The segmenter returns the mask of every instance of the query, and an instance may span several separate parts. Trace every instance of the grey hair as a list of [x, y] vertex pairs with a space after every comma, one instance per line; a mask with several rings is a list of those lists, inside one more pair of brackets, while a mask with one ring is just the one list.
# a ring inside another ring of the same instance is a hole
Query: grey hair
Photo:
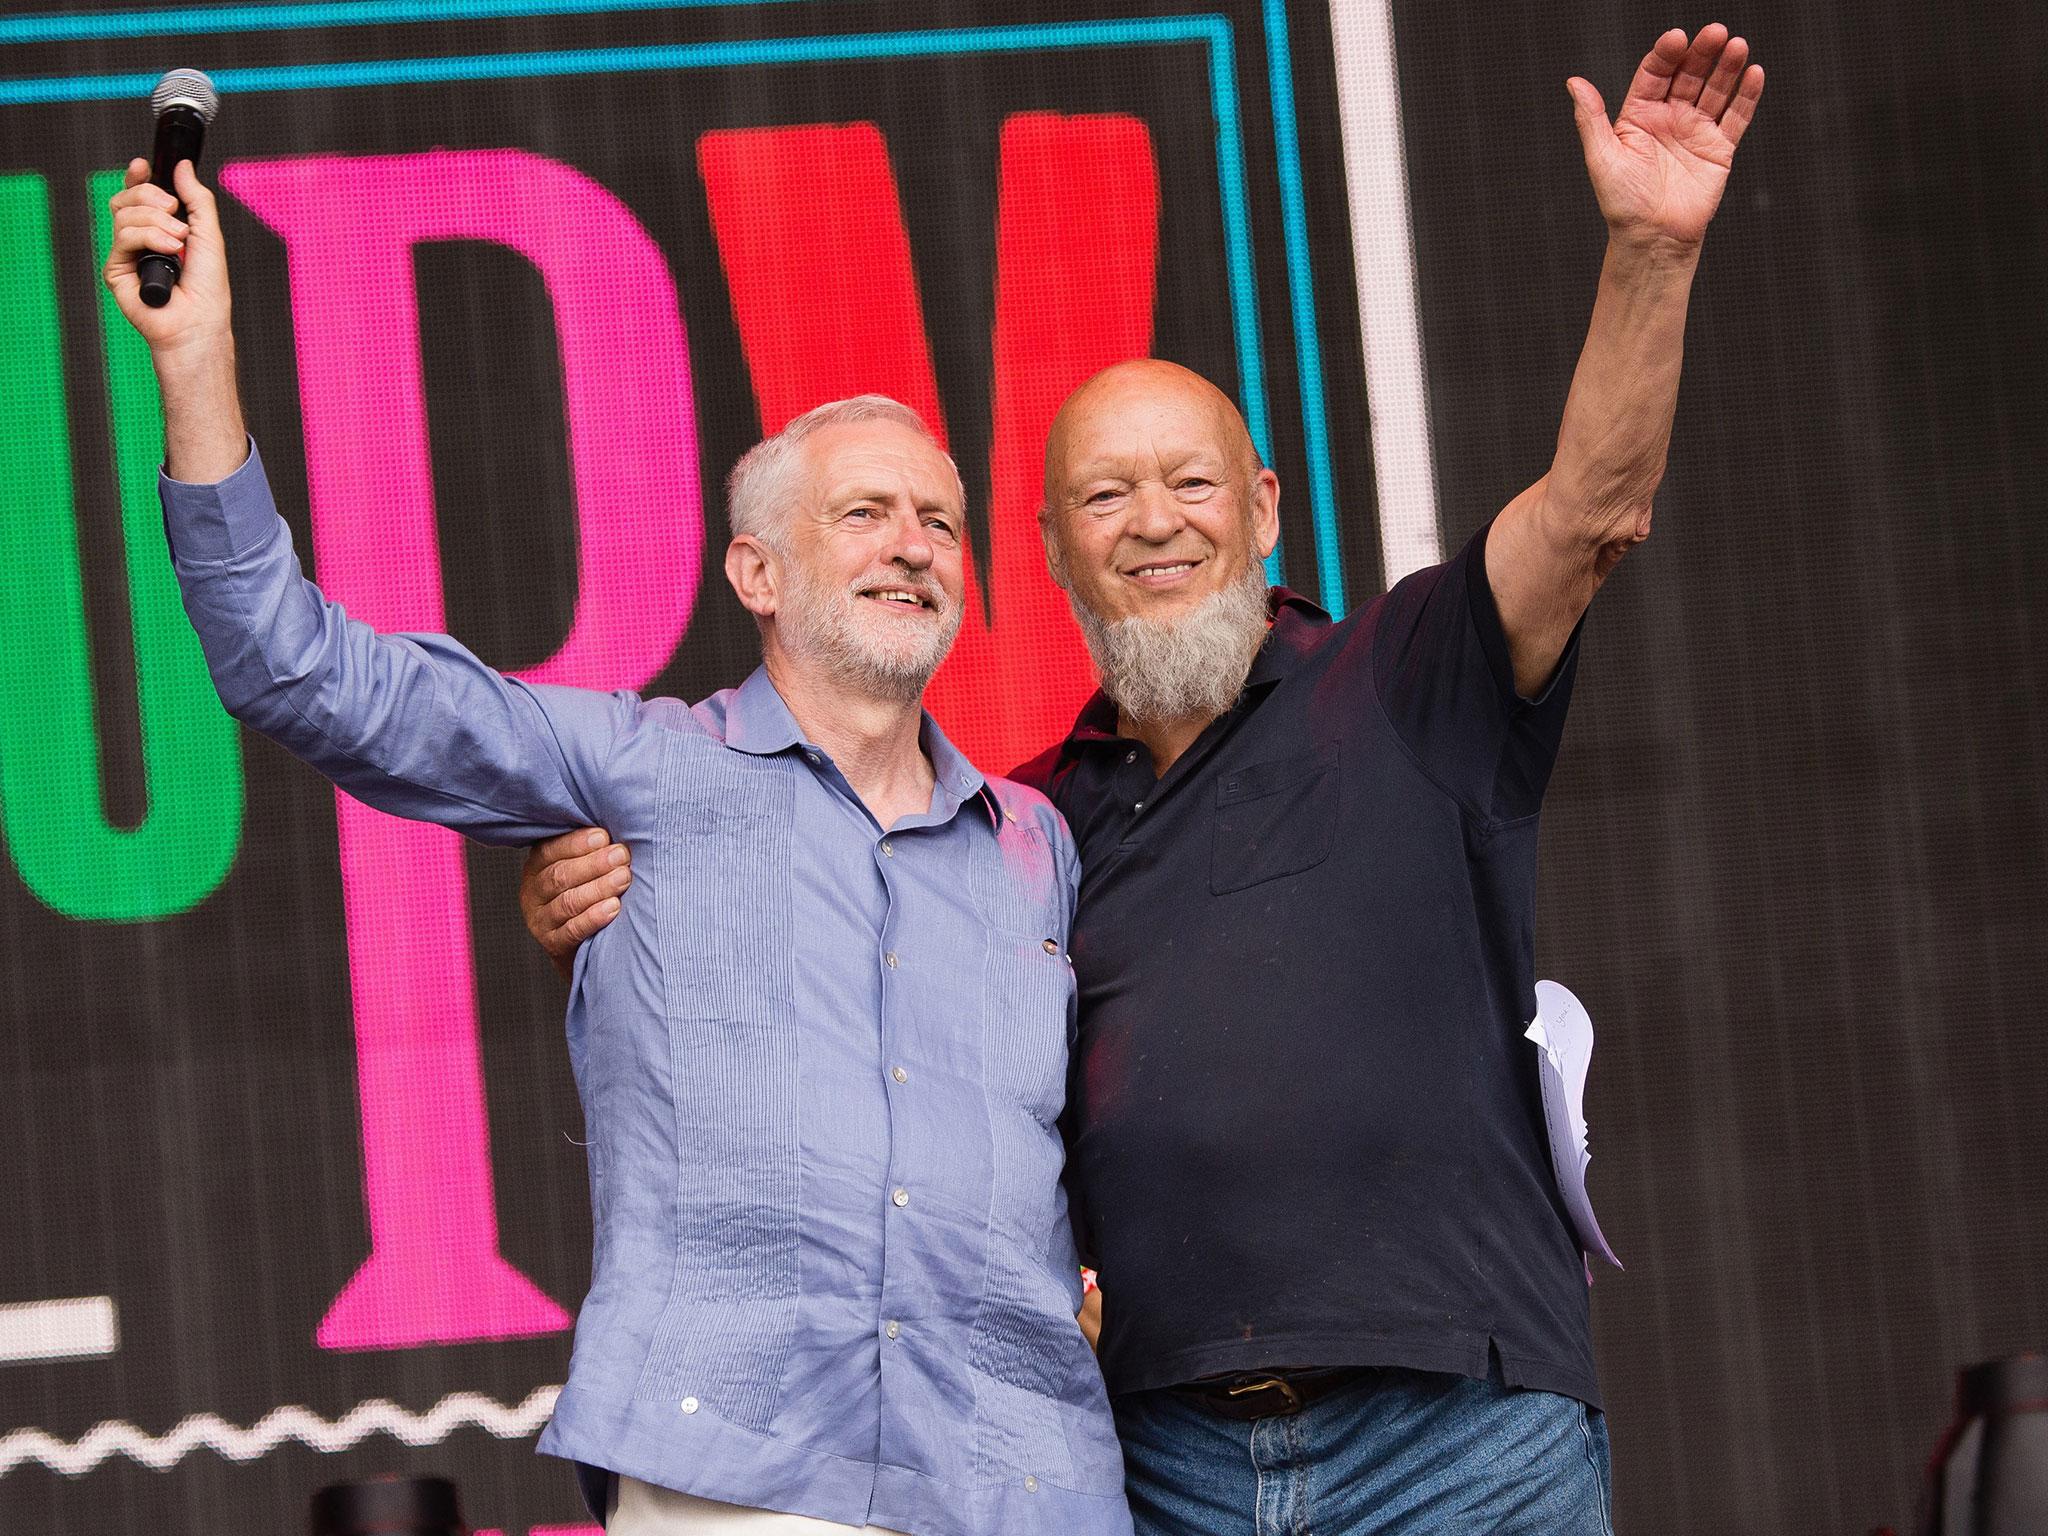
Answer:
[[[778, 549], [797, 497], [797, 481], [801, 462], [800, 445], [810, 436], [829, 427], [872, 421], [888, 421], [910, 428], [937, 449], [940, 444], [917, 412], [884, 394], [865, 394], [819, 405], [792, 419], [781, 431], [754, 445], [737, 461], [726, 483], [728, 518], [732, 535], [748, 534]], [[944, 455], [958, 485], [961, 479], [950, 455]]]

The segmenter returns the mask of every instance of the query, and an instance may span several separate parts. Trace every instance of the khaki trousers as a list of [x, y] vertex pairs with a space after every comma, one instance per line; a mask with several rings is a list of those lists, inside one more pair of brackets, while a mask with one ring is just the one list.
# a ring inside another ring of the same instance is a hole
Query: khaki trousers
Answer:
[[875, 1526], [854, 1527], [809, 1517], [719, 1503], [621, 1476], [617, 1480], [612, 1512], [606, 1526], [606, 1536], [857, 1536], [902, 1536]]

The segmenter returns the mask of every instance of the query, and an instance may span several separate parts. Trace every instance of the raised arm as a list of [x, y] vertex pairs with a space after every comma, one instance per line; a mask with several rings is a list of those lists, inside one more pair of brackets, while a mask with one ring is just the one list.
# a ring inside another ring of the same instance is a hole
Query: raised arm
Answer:
[[[384, 636], [352, 620], [304, 578], [243, 426], [236, 382], [226, 261], [214, 197], [182, 163], [175, 182], [188, 217], [176, 219], [171, 195], [147, 183], [147, 163], [137, 160], [112, 203], [115, 231], [105, 277], [123, 313], [149, 343], [164, 405], [167, 467], [161, 486], [168, 536], [184, 600], [225, 707], [363, 800], [392, 813], [451, 826], [488, 841], [523, 842], [603, 817], [595, 781], [610, 744], [633, 716], [632, 698], [537, 687], [503, 677], [444, 635]], [[137, 263], [148, 250], [184, 254], [183, 274], [165, 306], [142, 305]]]
[[1487, 541], [1486, 570], [1508, 641], [1518, 692], [1533, 697], [1547, 681], [1594, 593], [1628, 549], [1649, 536], [1653, 495], [1662, 477], [1677, 397], [1689, 294], [1705, 233], [1722, 196], [1735, 151], [1754, 114], [1764, 83], [1746, 42], [1715, 22], [1689, 40], [1679, 28], [1663, 34], [1643, 60], [1611, 125], [1598, 90], [1580, 77], [1569, 81], [1585, 163], [1610, 235], [1589, 331], [1569, 392], [1552, 466], [1500, 514]]

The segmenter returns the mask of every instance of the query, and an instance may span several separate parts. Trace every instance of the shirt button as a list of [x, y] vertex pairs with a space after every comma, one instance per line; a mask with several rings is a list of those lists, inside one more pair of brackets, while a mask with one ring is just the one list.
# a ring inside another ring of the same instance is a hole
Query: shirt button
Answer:
[[1134, 803], [1134, 813], [1142, 812], [1145, 803], [1142, 801]]
[[819, 754], [814, 751], [806, 751], [804, 755], [811, 764], [816, 765], [820, 763], [821, 759]]
[[1038, 1481], [1035, 1476], [1027, 1475], [1024, 1481], [1024, 1486], [1027, 1492], [1036, 1492], [1038, 1488]]
[[894, 1205], [898, 1207], [905, 1207], [909, 1202], [910, 1196], [906, 1189], [899, 1187], [892, 1192], [891, 1199]]
[[894, 969], [898, 967], [898, 957], [895, 952], [891, 951], [885, 954], [885, 963], [889, 969]]
[[693, 1414], [697, 1412], [699, 1407], [699, 1400], [693, 1396], [683, 1398], [679, 1406], [684, 1414]]
[[1052, 938], [1046, 938], [1042, 943], [1042, 947], [1046, 953], [1050, 955], [1058, 952], [1058, 944], [1056, 940]]
[[884, 840], [880, 845], [885, 857], [893, 857], [893, 847], [890, 841]]
[[896, 1083], [902, 1084], [907, 1082], [908, 1076], [906, 1069], [899, 1065], [891, 1069], [891, 1075]]
[[893, 1341], [899, 1337], [900, 1325], [897, 1320], [889, 1320], [885, 1329], [886, 1337]]
[[1131, 764], [1136, 762], [1138, 752], [1134, 749], [1127, 752], [1124, 760], [1126, 764]]

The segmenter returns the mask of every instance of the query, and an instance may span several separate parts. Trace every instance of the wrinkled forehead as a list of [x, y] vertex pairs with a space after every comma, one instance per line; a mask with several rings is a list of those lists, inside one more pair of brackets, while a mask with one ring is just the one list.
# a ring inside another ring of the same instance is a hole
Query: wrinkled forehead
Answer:
[[891, 499], [901, 496], [921, 506], [941, 506], [960, 512], [963, 492], [951, 460], [930, 441], [905, 424], [887, 421], [865, 421], [822, 428], [803, 441], [810, 499], [826, 506], [864, 498]]
[[1082, 391], [1069, 402], [1048, 441], [1047, 470], [1048, 488], [1070, 488], [1085, 480], [1100, 477], [1131, 478], [1199, 463], [1221, 470], [1237, 469], [1253, 456], [1248, 434], [1235, 408], [1219, 392], [1154, 381], [1134, 380]]

